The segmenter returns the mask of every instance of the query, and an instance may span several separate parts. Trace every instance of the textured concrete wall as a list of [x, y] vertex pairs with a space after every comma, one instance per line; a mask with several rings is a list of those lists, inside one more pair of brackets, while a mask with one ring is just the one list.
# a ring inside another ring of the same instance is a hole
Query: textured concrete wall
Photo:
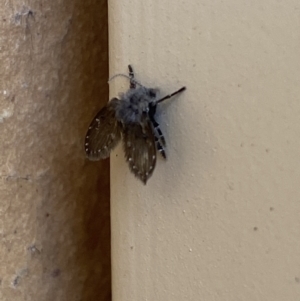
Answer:
[[[181, 96], [161, 106], [158, 117], [168, 145], [168, 161], [158, 160], [154, 174], [145, 187], [130, 174], [120, 147], [112, 156], [112, 235], [113, 301], [200, 301], [300, 300], [300, 162], [299, 158], [300, 142], [300, 100], [300, 76], [299, 1], [259, 0], [216, 0], [146, 1], [132, 0], [113, 0], [109, 2], [111, 73], [125, 72], [128, 63], [132, 63], [143, 85], [160, 87], [162, 95], [186, 84], [187, 90]], [[111, 96], [127, 88], [128, 81], [120, 79], [113, 82]]]
[[84, 136], [89, 123], [99, 108], [107, 101], [108, 95], [107, 77], [108, 73], [107, 30], [107, 12], [106, 1], [93, 0], [81, 1], [27, 1], [8, 0], [0, 6], [0, 140], [1, 146], [0, 163], [0, 300], [45, 300], [110, 300], [109, 170], [108, 161], [97, 163], [88, 162], [85, 158], [83, 147]]

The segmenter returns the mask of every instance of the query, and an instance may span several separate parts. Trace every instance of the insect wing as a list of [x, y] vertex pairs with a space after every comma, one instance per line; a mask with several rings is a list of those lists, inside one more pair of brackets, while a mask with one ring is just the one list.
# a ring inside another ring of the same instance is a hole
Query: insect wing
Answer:
[[87, 156], [90, 160], [95, 161], [109, 157], [111, 150], [116, 146], [119, 141], [121, 137], [121, 129], [120, 125], [116, 119], [115, 116], [114, 102], [119, 101], [117, 98], [113, 98], [103, 109], [101, 109], [98, 113], [93, 120], [90, 125], [85, 138], [85, 151]]
[[138, 178], [145, 184], [152, 174], [154, 170], [156, 162], [156, 150], [155, 139], [152, 126], [150, 121], [147, 116], [144, 116], [142, 122], [139, 124], [132, 124], [128, 125], [124, 128], [123, 135], [123, 143], [125, 154], [126, 159], [133, 174]]

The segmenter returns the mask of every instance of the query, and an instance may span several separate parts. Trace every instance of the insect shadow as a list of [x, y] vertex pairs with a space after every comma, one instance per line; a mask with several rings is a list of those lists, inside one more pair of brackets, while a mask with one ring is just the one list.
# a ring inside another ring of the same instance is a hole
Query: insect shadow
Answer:
[[166, 142], [158, 123], [155, 119], [157, 105], [165, 100], [170, 98], [186, 89], [185, 86], [172, 93], [161, 98], [157, 97], [158, 89], [147, 88], [135, 80], [132, 67], [129, 64], [129, 76], [122, 74], [117, 74], [110, 79], [112, 79], [117, 76], [124, 76], [130, 79], [130, 86], [127, 92], [121, 94], [120, 98], [112, 98], [97, 114], [92, 121], [85, 137], [85, 149], [86, 155], [89, 160], [95, 161], [109, 157], [111, 151], [118, 143], [122, 138], [126, 160], [132, 173], [145, 184], [152, 175], [156, 165], [157, 151], [166, 159], [165, 147]]

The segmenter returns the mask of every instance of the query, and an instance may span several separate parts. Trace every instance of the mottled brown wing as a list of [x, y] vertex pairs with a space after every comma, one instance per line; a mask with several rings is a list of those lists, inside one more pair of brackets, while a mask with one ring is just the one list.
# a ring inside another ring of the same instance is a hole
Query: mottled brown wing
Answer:
[[111, 150], [116, 146], [119, 141], [121, 137], [121, 127], [115, 117], [115, 113], [114, 104], [119, 99], [114, 98], [102, 109], [98, 113], [92, 121], [88, 129], [85, 139], [85, 151], [88, 159], [94, 161], [95, 161], [109, 157]]
[[123, 143], [125, 154], [126, 159], [133, 174], [138, 178], [145, 184], [152, 174], [154, 170], [156, 162], [156, 148], [155, 139], [152, 126], [150, 121], [147, 116], [143, 116], [141, 124], [131, 124], [126, 126], [123, 131]]

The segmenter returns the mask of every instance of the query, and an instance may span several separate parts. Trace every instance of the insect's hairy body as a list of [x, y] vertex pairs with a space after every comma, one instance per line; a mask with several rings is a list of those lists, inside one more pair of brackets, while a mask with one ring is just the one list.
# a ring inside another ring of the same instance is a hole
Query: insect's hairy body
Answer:
[[145, 184], [152, 174], [156, 166], [157, 151], [159, 151], [164, 158], [166, 158], [165, 149], [165, 140], [158, 124], [155, 119], [157, 104], [185, 90], [184, 87], [160, 99], [156, 97], [157, 89], [147, 88], [135, 81], [132, 68], [129, 64], [129, 76], [122, 75], [130, 79], [130, 87], [128, 91], [120, 95], [120, 98], [114, 98], [109, 101], [105, 107], [101, 109], [92, 121], [88, 129], [85, 139], [85, 151], [88, 158], [95, 161], [109, 157], [111, 151], [122, 139], [125, 157], [131, 172]]
[[130, 89], [125, 93], [120, 95], [119, 101], [115, 101], [114, 107], [116, 114], [116, 119], [123, 124], [137, 123], [141, 123], [143, 114], [148, 114], [150, 109], [149, 106], [156, 106], [155, 102], [156, 98], [156, 89], [147, 88], [142, 86], [135, 89]]

